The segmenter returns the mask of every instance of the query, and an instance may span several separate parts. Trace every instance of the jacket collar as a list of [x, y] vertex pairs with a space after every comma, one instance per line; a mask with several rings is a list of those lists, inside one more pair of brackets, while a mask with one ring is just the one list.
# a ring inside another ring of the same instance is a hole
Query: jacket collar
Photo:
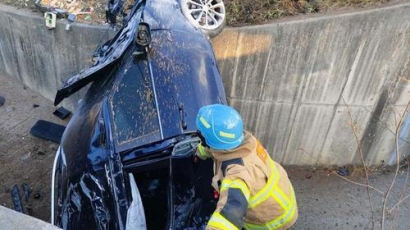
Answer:
[[236, 148], [231, 150], [217, 150], [210, 148], [209, 151], [214, 159], [218, 161], [224, 161], [233, 159], [238, 158], [242, 158], [250, 154], [256, 150], [257, 143], [255, 137], [250, 133], [246, 131], [244, 133], [245, 136], [242, 144]]

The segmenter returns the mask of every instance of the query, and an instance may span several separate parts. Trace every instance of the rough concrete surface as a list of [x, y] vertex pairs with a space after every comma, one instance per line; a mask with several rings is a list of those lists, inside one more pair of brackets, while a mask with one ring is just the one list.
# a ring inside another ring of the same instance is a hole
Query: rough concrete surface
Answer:
[[[45, 26], [43, 17], [26, 9], [21, 9], [17, 10], [13, 7], [0, 4], [0, 21], [2, 22], [0, 28], [0, 72], [4, 75], [13, 76], [30, 88], [34, 89], [47, 98], [53, 99], [58, 88], [60, 88], [65, 80], [86, 67], [92, 64], [91, 58], [94, 50], [108, 39], [112, 30], [107, 26], [93, 26], [84, 24], [74, 23], [71, 27], [70, 32], [65, 30], [65, 20], [58, 20], [56, 28], [52, 30], [48, 30]], [[71, 98], [64, 104], [68, 107], [73, 108], [77, 101], [84, 94], [80, 93]]]
[[[0, 204], [13, 209], [10, 192], [14, 184], [20, 185], [24, 182], [32, 187], [33, 192], [28, 202], [23, 201], [24, 208], [30, 207], [28, 214], [46, 221], [50, 219], [50, 192], [51, 174], [53, 159], [57, 145], [31, 136], [28, 131], [38, 118], [62, 124], [66, 123], [52, 115], [53, 108], [51, 101], [24, 87], [13, 78], [7, 78], [0, 75], [0, 95], [6, 96], [6, 103], [0, 110]], [[371, 229], [369, 206], [366, 188], [349, 183], [333, 174], [329, 175], [329, 170], [298, 167], [285, 167], [294, 186], [299, 207], [299, 220], [292, 229]], [[370, 178], [371, 184], [376, 188], [385, 192], [392, 177], [391, 169], [383, 169], [372, 172]], [[406, 169], [402, 169], [387, 207], [391, 208], [399, 199], [402, 188], [407, 188], [403, 193], [403, 198], [410, 193], [410, 183], [406, 183]], [[410, 213], [410, 198], [401, 203], [397, 218], [397, 229], [407, 229], [410, 224], [408, 217]], [[375, 217], [380, 218], [380, 208], [382, 196], [375, 192], [371, 192], [375, 213]], [[364, 184], [363, 174], [358, 170], [349, 169], [353, 176], [345, 177]], [[391, 229], [392, 215], [387, 215], [387, 229]], [[4, 220], [0, 209], [0, 230]], [[41, 195], [40, 199], [34, 199], [35, 192]], [[39, 104], [38, 108], [33, 108], [33, 104]], [[375, 229], [380, 229], [378, 224]]]
[[59, 228], [48, 223], [44, 222], [40, 220], [14, 211], [1, 206], [0, 207], [0, 223], [1, 229], [14, 230], [23, 230], [21, 229], [28, 230], [57, 230], [61, 228]]
[[57, 144], [34, 137], [29, 134], [30, 128], [34, 125], [37, 120], [41, 119], [65, 125], [66, 121], [62, 121], [52, 114], [55, 109], [51, 101], [46, 99], [40, 95], [25, 87], [15, 79], [7, 78], [0, 76], [0, 95], [5, 97], [6, 101], [4, 105], [0, 107], [0, 204], [9, 208], [13, 208], [11, 196], [11, 190], [14, 184], [19, 186], [20, 194], [23, 198], [22, 182], [30, 186], [32, 191], [28, 203], [22, 198], [26, 213], [35, 217], [48, 221], [50, 217], [49, 205], [50, 199], [49, 195], [50, 191], [51, 173], [54, 156], [57, 149]]
[[[292, 229], [304, 229], [308, 230], [327, 229], [338, 229], [342, 230], [353, 229], [373, 229], [372, 224], [371, 210], [366, 187], [359, 186], [346, 181], [334, 174], [329, 175], [329, 171], [325, 170], [315, 170], [306, 168], [294, 167], [287, 167], [288, 173], [294, 186], [299, 208], [299, 218], [296, 224]], [[410, 223], [410, 199], [405, 199], [399, 206], [399, 210], [395, 209], [391, 214], [386, 215], [384, 229], [395, 229], [404, 230], [409, 229]], [[387, 208], [390, 210], [401, 198], [405, 198], [410, 192], [410, 184], [406, 181], [407, 173], [407, 169], [402, 169], [396, 181], [396, 185], [387, 203]], [[370, 184], [375, 188], [383, 192], [387, 192], [387, 186], [391, 183], [393, 176], [392, 170], [379, 170], [371, 173], [369, 177]], [[371, 189], [371, 198], [374, 216], [374, 229], [381, 229], [380, 221], [381, 219], [383, 195]], [[362, 172], [344, 178], [365, 184], [364, 176]]]
[[[293, 20], [265, 25], [226, 29], [212, 41], [229, 102], [241, 112], [247, 127], [266, 143], [268, 149], [277, 160], [285, 164], [301, 165], [358, 164], [360, 161], [357, 144], [350, 125], [349, 110], [354, 121], [358, 138], [366, 161], [371, 164], [394, 163], [395, 147], [394, 135], [395, 122], [410, 100], [410, 3], [365, 11]], [[406, 154], [410, 153], [410, 130], [406, 124], [401, 133], [401, 153]], [[408, 123], [410, 118], [406, 117]]]

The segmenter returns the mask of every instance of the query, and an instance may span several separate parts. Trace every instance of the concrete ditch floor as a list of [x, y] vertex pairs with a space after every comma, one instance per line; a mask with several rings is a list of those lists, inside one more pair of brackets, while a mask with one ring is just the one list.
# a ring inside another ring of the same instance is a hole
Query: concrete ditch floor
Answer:
[[[52, 102], [35, 93], [29, 89], [25, 89], [21, 84], [4, 76], [0, 76], [0, 95], [6, 97], [6, 103], [0, 109], [0, 204], [7, 207], [12, 208], [12, 204], [10, 192], [13, 185], [18, 184], [21, 188], [21, 183], [26, 183], [32, 187], [33, 192], [28, 202], [23, 201], [23, 205], [30, 208], [28, 214], [45, 221], [49, 221], [49, 200], [51, 171], [54, 154], [57, 148], [56, 144], [33, 137], [28, 133], [31, 126], [39, 119], [47, 120], [61, 124], [66, 124], [53, 115], [54, 108]], [[291, 229], [372, 229], [370, 209], [366, 188], [346, 181], [325, 169], [315, 169], [311, 167], [298, 167], [292, 166], [286, 168], [295, 188], [299, 207], [299, 218], [297, 224]], [[386, 224], [385, 229], [398, 229], [402, 230], [409, 229], [410, 223], [410, 198], [405, 200], [399, 205], [400, 209], [386, 216]], [[387, 207], [390, 208], [402, 198], [410, 194], [410, 180], [406, 181], [407, 168], [401, 169]], [[371, 185], [382, 191], [386, 191], [388, 186], [392, 179], [393, 175], [391, 168], [380, 168], [371, 172], [370, 179]], [[371, 194], [375, 220], [375, 229], [380, 229], [380, 218], [383, 195], [372, 190]], [[358, 169], [353, 171], [352, 176], [344, 178], [361, 183], [365, 183], [362, 171]], [[40, 193], [40, 199], [34, 199], [34, 193]], [[33, 108], [33, 104], [39, 104], [38, 108]]]
[[[361, 186], [342, 180], [345, 178], [357, 182], [365, 184], [364, 174], [361, 172], [354, 172], [352, 176], [342, 178], [326, 169], [314, 170], [311, 168], [305, 168], [287, 167], [289, 176], [294, 186], [299, 207], [299, 218], [297, 224], [291, 229], [307, 229], [311, 230], [322, 229], [372, 229], [370, 206], [366, 187]], [[384, 229], [395, 229], [404, 230], [410, 228], [410, 198], [407, 197], [404, 201], [400, 203], [399, 208], [394, 211], [385, 217], [386, 223]], [[386, 205], [389, 209], [400, 200], [410, 194], [410, 179], [406, 182], [407, 172], [408, 168], [402, 168], [396, 180], [395, 186]], [[394, 174], [392, 168], [372, 171], [369, 176], [370, 185], [384, 193], [393, 179]], [[374, 212], [375, 224], [374, 229], [381, 229], [380, 224], [382, 209], [383, 194], [371, 190], [370, 194]]]

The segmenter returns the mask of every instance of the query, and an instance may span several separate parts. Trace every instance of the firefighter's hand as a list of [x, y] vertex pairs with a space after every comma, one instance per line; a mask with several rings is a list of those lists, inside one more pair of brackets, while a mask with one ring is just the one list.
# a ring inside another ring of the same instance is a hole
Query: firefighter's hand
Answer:
[[200, 142], [197, 147], [196, 156], [200, 158], [201, 160], [205, 160], [211, 157], [210, 156], [210, 155], [208, 151], [204, 145]]

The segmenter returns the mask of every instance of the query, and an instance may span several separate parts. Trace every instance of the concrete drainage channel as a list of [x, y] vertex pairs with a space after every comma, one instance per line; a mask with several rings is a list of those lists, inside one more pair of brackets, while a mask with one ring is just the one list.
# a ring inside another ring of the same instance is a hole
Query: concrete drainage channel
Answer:
[[[51, 169], [57, 145], [53, 143], [32, 136], [28, 134], [31, 127], [39, 119], [49, 120], [64, 125], [64, 122], [52, 115], [54, 108], [51, 102], [29, 89], [25, 89], [16, 79], [11, 79], [0, 75], [0, 91], [6, 97], [6, 102], [0, 109], [0, 166], [0, 205], [8, 207], [10, 209], [0, 208], [0, 226], [8, 226], [3, 229], [37, 229], [38, 225], [47, 229], [50, 218], [50, 187]], [[299, 219], [294, 229], [369, 229], [371, 219], [367, 197], [366, 188], [343, 180], [348, 179], [361, 183], [365, 183], [360, 169], [356, 170], [352, 167], [343, 168], [339, 170], [330, 170], [323, 168], [292, 166], [286, 166], [287, 171], [294, 186], [299, 206], [300, 214]], [[23, 182], [29, 185], [33, 190], [27, 203], [22, 196], [25, 212], [46, 222], [42, 222], [21, 214], [17, 214], [13, 210], [13, 203], [11, 197], [11, 189], [15, 183], [19, 186]], [[393, 175], [386, 168], [372, 173], [370, 177], [370, 182], [376, 189], [383, 189], [391, 180]], [[399, 198], [403, 188], [410, 192], [410, 186], [406, 181], [407, 168], [403, 168], [400, 172], [397, 181], [398, 186], [393, 190], [392, 197]], [[408, 216], [410, 212], [410, 198], [400, 204], [400, 211], [396, 218], [397, 223], [404, 227], [408, 227]], [[379, 192], [371, 190], [372, 200], [377, 218], [378, 216], [382, 197]], [[34, 109], [33, 104], [40, 105]], [[388, 223], [389, 227], [392, 220], [389, 219]], [[404, 230], [408, 228], [396, 228]], [[344, 175], [342, 179], [339, 175]], [[346, 172], [350, 175], [345, 176]]]
[[[360, 163], [356, 141], [350, 125], [352, 119], [356, 126], [367, 164], [394, 163], [395, 154], [394, 127], [393, 121], [404, 109], [410, 98], [408, 79], [410, 56], [409, 49], [410, 3], [367, 11], [284, 22], [267, 25], [238, 28], [228, 28], [212, 41], [230, 104], [240, 110], [248, 126], [267, 146], [274, 159], [287, 165], [340, 165]], [[89, 65], [90, 55], [96, 47], [112, 35], [112, 31], [105, 27], [73, 24], [70, 31], [65, 31], [65, 24], [58, 21], [56, 29], [50, 31], [44, 28], [43, 19], [23, 11], [1, 5], [0, 18], [4, 23], [0, 27], [0, 73], [16, 79], [52, 101], [55, 92], [68, 77]], [[301, 220], [297, 229], [316, 229], [318, 221], [312, 218], [310, 213], [332, 219], [332, 225], [324, 223], [327, 228], [345, 229], [362, 228], [368, 224], [368, 212], [360, 212], [361, 218], [352, 218], [359, 216], [353, 212], [357, 206], [344, 207], [331, 211], [321, 212], [320, 207], [326, 207], [330, 194], [324, 194], [311, 187], [310, 178], [318, 176], [317, 184], [321, 184], [327, 174], [308, 171], [290, 173], [298, 182], [295, 188], [301, 200]], [[332, 204], [340, 206], [340, 202], [351, 199], [359, 204], [362, 191], [351, 185], [327, 182], [344, 193], [330, 190], [338, 194]], [[401, 153], [409, 154], [409, 121], [407, 116], [400, 135], [399, 149]], [[81, 92], [64, 104], [70, 108], [74, 108], [77, 100], [82, 96]], [[346, 222], [338, 213], [347, 212], [352, 221]], [[326, 185], [322, 184], [317, 187], [326, 190]], [[402, 215], [399, 222], [406, 223]], [[405, 209], [404, 217], [410, 211]], [[383, 182], [376, 182], [382, 187]], [[307, 228], [305, 223], [311, 223]]]
[[[354, 121], [358, 122], [357, 131], [364, 150], [365, 159], [369, 164], [394, 163], [394, 135], [390, 132], [396, 128], [390, 122], [394, 115], [403, 111], [410, 98], [409, 84], [405, 77], [409, 75], [409, 45], [410, 2], [383, 8], [331, 16], [326, 16], [241, 28], [227, 28], [212, 41], [230, 104], [240, 110], [249, 129], [264, 142], [268, 149], [279, 162], [290, 165], [333, 165], [358, 164], [360, 160], [357, 155], [355, 138], [351, 130], [347, 113], [349, 107]], [[90, 56], [97, 45], [108, 39], [114, 33], [108, 27], [73, 24], [70, 31], [65, 31], [65, 24], [59, 21], [55, 30], [46, 30], [43, 18], [28, 12], [15, 10], [3, 5], [0, 10], [0, 19], [4, 22], [0, 26], [0, 73], [15, 78], [52, 101], [57, 90], [67, 78], [90, 64]], [[64, 106], [73, 109], [83, 94], [79, 92], [69, 99]], [[410, 152], [410, 145], [404, 141], [400, 143], [401, 152]], [[402, 139], [410, 138], [410, 129], [404, 128], [400, 134]]]

